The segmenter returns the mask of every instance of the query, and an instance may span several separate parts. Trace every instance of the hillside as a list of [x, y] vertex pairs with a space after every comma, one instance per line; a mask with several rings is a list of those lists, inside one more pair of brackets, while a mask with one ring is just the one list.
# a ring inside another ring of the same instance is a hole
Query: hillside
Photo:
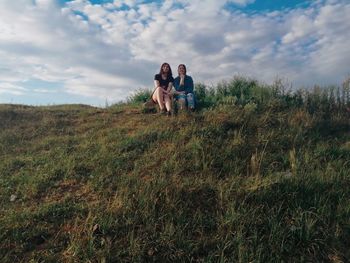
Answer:
[[216, 87], [216, 91], [197, 85], [198, 111], [191, 114], [182, 113], [171, 117], [142, 113], [140, 102], [145, 94], [138, 93], [126, 104], [114, 105], [104, 109], [80, 105], [34, 107], [19, 105], [0, 105], [0, 262], [290, 262], [346, 262], [350, 257], [350, 119], [346, 97], [319, 96], [315, 93], [305, 95], [284, 93], [270, 88], [237, 81]]

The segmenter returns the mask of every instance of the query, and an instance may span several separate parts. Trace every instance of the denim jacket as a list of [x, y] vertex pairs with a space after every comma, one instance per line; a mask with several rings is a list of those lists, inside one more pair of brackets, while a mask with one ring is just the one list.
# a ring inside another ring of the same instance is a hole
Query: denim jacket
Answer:
[[174, 87], [176, 91], [184, 91], [187, 93], [185, 94], [192, 93], [193, 93], [194, 86], [192, 77], [187, 75], [185, 75], [184, 83], [185, 84], [180, 86], [180, 78], [179, 76], [174, 79]]

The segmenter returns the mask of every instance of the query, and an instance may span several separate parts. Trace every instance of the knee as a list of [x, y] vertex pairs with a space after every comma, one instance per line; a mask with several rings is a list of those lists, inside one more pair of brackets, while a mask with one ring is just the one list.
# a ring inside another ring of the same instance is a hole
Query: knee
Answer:
[[156, 93], [161, 95], [162, 93], [163, 95], [162, 89], [163, 88], [159, 87], [156, 89]]
[[194, 98], [194, 94], [192, 93], [188, 93], [187, 95], [187, 99], [189, 99], [193, 100]]

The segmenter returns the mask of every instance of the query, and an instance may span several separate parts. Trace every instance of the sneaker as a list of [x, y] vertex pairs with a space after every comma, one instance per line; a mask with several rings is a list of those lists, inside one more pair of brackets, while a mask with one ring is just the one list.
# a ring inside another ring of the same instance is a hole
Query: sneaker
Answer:
[[167, 111], [166, 114], [169, 118], [171, 115], [171, 111]]

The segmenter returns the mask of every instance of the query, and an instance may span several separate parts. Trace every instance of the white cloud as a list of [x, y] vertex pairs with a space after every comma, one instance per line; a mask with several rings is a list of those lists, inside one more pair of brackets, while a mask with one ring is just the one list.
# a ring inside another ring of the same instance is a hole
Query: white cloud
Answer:
[[56, 93], [56, 91], [48, 89], [33, 89], [34, 92], [41, 93]]
[[293, 17], [290, 22], [291, 22], [291, 30], [284, 36], [282, 40], [284, 44], [288, 44], [296, 41], [300, 41], [304, 38], [308, 39], [310, 35], [311, 34], [312, 34], [315, 28], [314, 27], [314, 23], [312, 18], [306, 15], [302, 14], [299, 16], [293, 16]]
[[[106, 4], [94, 5], [87, 0], [77, 0], [68, 2], [62, 7], [52, 0], [38, 0], [34, 2], [23, 0], [13, 1], [0, 1], [0, 80], [4, 84], [0, 92], [24, 93], [16, 83], [33, 79], [62, 83], [66, 92], [113, 101], [126, 98], [130, 93], [141, 87], [151, 87], [153, 76], [159, 69], [160, 64], [165, 61], [170, 62], [175, 74], [177, 64], [184, 63], [196, 81], [210, 83], [229, 78], [236, 74], [251, 76], [267, 82], [272, 82], [276, 76], [283, 76], [297, 85], [340, 83], [349, 73], [348, 69], [350, 37], [350, 21], [346, 18], [350, 11], [350, 3], [342, 0], [320, 1], [306, 8], [291, 9], [264, 13], [246, 14], [241, 11], [225, 10], [224, 6], [229, 2], [243, 6], [255, 2], [250, 0], [227, 1], [195, 0], [167, 0], [160, 3], [143, 3], [137, 0], [124, 0]], [[124, 4], [129, 7], [120, 9]]]
[[21, 95], [25, 94], [28, 90], [20, 86], [12, 84], [13, 83], [1, 83], [0, 81], [0, 94], [8, 94], [17, 95]]
[[228, 1], [234, 3], [238, 5], [244, 6], [255, 2], [255, 0], [230, 0], [232, 1]]

